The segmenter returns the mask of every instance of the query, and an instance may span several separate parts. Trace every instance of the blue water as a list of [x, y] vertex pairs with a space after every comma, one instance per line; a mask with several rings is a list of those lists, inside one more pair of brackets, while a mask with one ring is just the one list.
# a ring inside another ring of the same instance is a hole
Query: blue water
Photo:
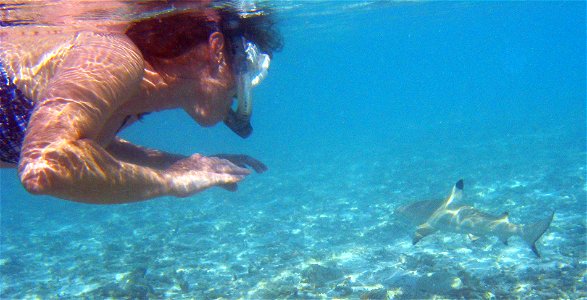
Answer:
[[[243, 141], [222, 125], [201, 129], [180, 110], [149, 115], [121, 135], [138, 144], [185, 154], [246, 153], [268, 164], [269, 172], [248, 176], [235, 194], [216, 188], [186, 199], [164, 198], [130, 205], [106, 206], [85, 205], [26, 194], [12, 170], [1, 170], [0, 298], [148, 298], [152, 299], [265, 298], [432, 298], [587, 298], [586, 217], [586, 27], [584, 2], [405, 3], [373, 2], [278, 2], [279, 20], [286, 47], [274, 57], [269, 77], [255, 91], [253, 136]], [[471, 242], [466, 236], [440, 231], [411, 246], [413, 229], [392, 213], [397, 206], [419, 200], [445, 197], [456, 180], [465, 178], [465, 202], [485, 212], [498, 215], [507, 210], [513, 223], [533, 223], [556, 211], [552, 224], [537, 244], [543, 258], [537, 259], [521, 239], [513, 237], [507, 246], [493, 237]]]

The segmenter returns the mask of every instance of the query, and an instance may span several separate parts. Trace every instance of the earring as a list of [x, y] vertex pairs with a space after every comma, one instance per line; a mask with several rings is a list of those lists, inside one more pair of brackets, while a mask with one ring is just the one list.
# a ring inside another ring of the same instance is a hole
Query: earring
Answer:
[[216, 56], [216, 63], [219, 65], [224, 64], [224, 57], [222, 52], [219, 52]]

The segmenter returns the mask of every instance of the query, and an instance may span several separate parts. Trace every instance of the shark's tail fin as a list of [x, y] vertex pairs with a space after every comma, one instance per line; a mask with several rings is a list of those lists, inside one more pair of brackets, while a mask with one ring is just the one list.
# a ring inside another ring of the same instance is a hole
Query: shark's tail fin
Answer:
[[536, 242], [545, 232], [549, 227], [553, 219], [554, 211], [550, 216], [542, 220], [535, 223], [524, 225], [522, 228], [521, 235], [522, 239], [526, 241], [530, 245], [532, 250], [537, 257], [541, 257], [536, 246]]

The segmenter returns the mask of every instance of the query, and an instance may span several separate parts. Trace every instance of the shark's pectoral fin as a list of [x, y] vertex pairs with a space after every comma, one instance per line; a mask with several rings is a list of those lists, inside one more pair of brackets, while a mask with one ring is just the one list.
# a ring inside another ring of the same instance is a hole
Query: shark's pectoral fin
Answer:
[[507, 246], [508, 244], [508, 240], [509, 239], [505, 238], [503, 239], [502, 240], [503, 244]]
[[419, 226], [418, 227], [413, 238], [412, 243], [414, 245], [418, 243], [422, 238], [435, 232], [437, 230], [429, 225], [429, 224], [426, 223]]

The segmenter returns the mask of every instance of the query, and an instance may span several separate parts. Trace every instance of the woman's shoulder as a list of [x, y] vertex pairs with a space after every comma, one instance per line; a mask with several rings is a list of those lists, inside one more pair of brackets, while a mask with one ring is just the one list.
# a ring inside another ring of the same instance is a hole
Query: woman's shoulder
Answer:
[[32, 53], [38, 52], [42, 53], [45, 49], [49, 48], [53, 49], [60, 46], [71, 42], [75, 33], [66, 31], [62, 28], [56, 27], [30, 26], [9, 26], [5, 27], [0, 27], [0, 52], [18, 53], [24, 51]]
[[[12, 27], [5, 27], [0, 30], [0, 62], [9, 76], [14, 79], [15, 83], [30, 99], [36, 99], [48, 85], [52, 77], [64, 62], [72, 58], [78, 60], [80, 55], [85, 57], [85, 61], [92, 59], [101, 58], [105, 59], [113, 55], [124, 55], [131, 56], [127, 62], [140, 66], [142, 62], [139, 51], [125, 35], [117, 31], [97, 30], [90, 28], [26, 26], [16, 26]], [[82, 48], [84, 53], [79, 53]]]
[[29, 98], [34, 99], [50, 79], [50, 74], [52, 74], [71, 46], [74, 39], [73, 35], [61, 32], [56, 28], [44, 28], [36, 26], [16, 26], [12, 27], [3, 27], [0, 31], [0, 62], [7, 74], [24, 93]]

